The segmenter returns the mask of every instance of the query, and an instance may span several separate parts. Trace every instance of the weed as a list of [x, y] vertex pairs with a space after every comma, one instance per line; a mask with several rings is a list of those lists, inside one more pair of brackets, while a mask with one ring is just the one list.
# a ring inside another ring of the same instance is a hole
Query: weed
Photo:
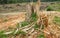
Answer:
[[31, 23], [25, 21], [21, 23], [21, 27], [23, 27]]
[[44, 33], [42, 31], [38, 37], [39, 38], [45, 38]]
[[55, 16], [53, 22], [59, 25], [60, 25], [60, 17]]

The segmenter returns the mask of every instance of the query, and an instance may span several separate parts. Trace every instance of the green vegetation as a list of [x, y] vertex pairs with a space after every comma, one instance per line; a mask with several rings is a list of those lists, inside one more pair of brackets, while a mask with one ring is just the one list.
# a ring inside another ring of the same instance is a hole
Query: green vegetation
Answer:
[[36, 29], [40, 28], [40, 26], [43, 31], [44, 27], [44, 25], [42, 25], [42, 28], [41, 25], [39, 26], [40, 25], [35, 24], [34, 29]]
[[19, 30], [15, 29], [8, 35], [12, 35], [13, 36], [21, 34], [23, 35], [27, 34], [25, 32], [18, 29]]
[[49, 6], [45, 9], [48, 11], [54, 11], [53, 7], [51, 6]]
[[[0, 4], [6, 4], [17, 3], [22, 3], [27, 2], [31, 2], [32, 0], [0, 0]], [[37, 0], [33, 0], [33, 3], [34, 2], [38, 1]]]
[[17, 23], [16, 26], [18, 28], [23, 27], [28, 25], [29, 23], [30, 25], [30, 22], [24, 21], [25, 22]]
[[25, 35], [27, 34], [23, 31], [19, 30], [16, 32], [16, 30], [14, 30], [9, 34], [4, 34], [7, 32], [3, 31], [0, 31], [0, 38], [8, 38], [9, 36], [13, 36], [21, 34], [21, 35]]
[[60, 1], [60, 0], [40, 0], [43, 2], [51, 2]]
[[22, 27], [26, 26], [33, 22], [37, 21], [37, 17], [36, 13], [32, 13], [30, 18], [31, 18], [30, 22], [26, 21], [20, 23], [19, 25], [19, 22], [16, 26], [19, 28], [21, 24], [21, 28]]
[[31, 23], [25, 21], [21, 23], [21, 27], [23, 27]]
[[56, 3], [51, 4], [47, 6], [46, 10], [49, 11], [60, 11], [60, 3], [56, 2]]
[[56, 3], [57, 4], [50, 5], [56, 10], [54, 11], [59, 11], [60, 13], [60, 4]]
[[0, 31], [0, 38], [7, 38], [7, 35], [3, 34], [4, 32], [5, 31]]
[[31, 15], [31, 19], [32, 23], [33, 21], [37, 21], [37, 17], [36, 13], [32, 13]]
[[[16, 3], [20, 3], [27, 2], [31, 2], [32, 0], [0, 0], [0, 4], [5, 4]], [[60, 0], [40, 0], [43, 2], [49, 2], [60, 1]], [[38, 1], [37, 0], [33, 0], [33, 3], [34, 2]]]
[[19, 35], [20, 34], [25, 35], [27, 34], [23, 31], [19, 30], [16, 34], [15, 32], [15, 35]]
[[36, 24], [35, 23], [34, 29], [38, 29], [40, 27]]
[[60, 25], [60, 17], [55, 16], [53, 21], [55, 21], [53, 22], [57, 24]]
[[45, 38], [44, 33], [42, 31], [38, 37], [39, 38]]

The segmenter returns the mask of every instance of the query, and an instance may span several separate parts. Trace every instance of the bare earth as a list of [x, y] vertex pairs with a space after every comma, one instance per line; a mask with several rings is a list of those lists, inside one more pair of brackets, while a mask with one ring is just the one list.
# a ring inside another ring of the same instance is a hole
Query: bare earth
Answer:
[[[7, 14], [6, 13], [5, 14], [4, 13], [3, 14], [0, 14], [2, 17], [0, 18], [0, 29], [8, 28], [8, 27], [15, 27], [16, 24], [25, 20], [25, 13], [9, 13], [9, 14], [7, 13]], [[6, 21], [3, 21], [6, 20]], [[6, 16], [4, 17], [4, 16]], [[6, 17], [6, 18], [5, 17]]]

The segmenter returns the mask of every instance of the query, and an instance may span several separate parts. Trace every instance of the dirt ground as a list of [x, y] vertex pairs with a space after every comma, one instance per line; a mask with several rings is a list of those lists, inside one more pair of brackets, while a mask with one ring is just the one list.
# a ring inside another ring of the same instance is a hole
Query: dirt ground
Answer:
[[12, 12], [9, 16], [9, 14], [4, 15], [4, 12], [3, 15], [0, 14], [1, 17], [2, 16], [1, 18], [0, 16], [0, 25], [0, 29], [4, 29], [10, 27], [15, 27], [17, 23], [23, 22], [24, 21], [26, 16], [25, 13], [20, 13], [12, 14]]

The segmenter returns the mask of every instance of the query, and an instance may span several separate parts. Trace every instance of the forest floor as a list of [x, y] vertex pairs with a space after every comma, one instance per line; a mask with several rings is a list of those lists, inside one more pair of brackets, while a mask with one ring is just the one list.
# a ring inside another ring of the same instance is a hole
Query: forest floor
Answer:
[[[16, 24], [20, 23], [21, 22], [25, 21], [25, 18], [26, 18], [25, 14], [24, 13], [6, 13], [4, 14], [4, 13], [2, 13], [0, 14], [0, 29], [4, 30], [5, 29], [9, 28], [9, 27], [16, 27]], [[57, 16], [60, 17], [60, 12], [57, 12], [57, 11], [43, 11], [42, 13], [43, 13], [45, 14], [48, 15], [48, 18], [50, 25], [47, 28], [44, 29], [44, 33], [46, 31], [47, 33], [50, 33], [51, 29], [54, 30], [53, 32], [55, 32], [58, 33], [60, 35], [60, 30], [59, 29], [60, 29], [60, 26], [57, 24], [56, 23], [53, 23], [54, 16]], [[34, 23], [31, 23], [30, 25], [28, 25], [19, 29], [22, 29], [22, 31], [26, 32], [27, 33], [30, 34], [28, 38], [36, 38], [37, 34], [39, 35], [39, 31], [36, 31], [36, 30], [35, 31], [33, 27], [34, 27]], [[52, 38], [50, 34], [50, 37]], [[41, 12], [40, 12], [41, 13]], [[59, 32], [58, 31], [59, 31]], [[36, 35], [35, 35], [36, 34]], [[48, 37], [47, 38], [48, 38]]]
[[[39, 15], [42, 13], [43, 18], [45, 16], [43, 14], [47, 15], [47, 18], [48, 18], [48, 23], [49, 24], [48, 27], [45, 28], [44, 30], [41, 30], [40, 28], [38, 30], [35, 29], [38, 28], [38, 25], [37, 26], [35, 26], [37, 21], [40, 21], [40, 20], [38, 20], [34, 22], [25, 22], [26, 21], [26, 17], [28, 17], [28, 16], [26, 16], [26, 11], [27, 9], [26, 8], [27, 8], [26, 4], [23, 5], [22, 4], [11, 4], [11, 5], [10, 4], [7, 4], [7, 5], [0, 5], [0, 30], [4, 30], [7, 31], [6, 33], [3, 33], [9, 35], [8, 37], [10, 38], [37, 38], [38, 37], [38, 38], [43, 38], [45, 36], [45, 38], [60, 38], [59, 36], [60, 36], [60, 12], [57, 11], [41, 11], [38, 13], [39, 18], [38, 19], [40, 19], [40, 16]], [[0, 34], [0, 38], [2, 38], [3, 35], [2, 34]], [[33, 16], [34, 18], [33, 18], [35, 20], [36, 18], [34, 17], [34, 15]], [[10, 30], [14, 32], [10, 32]], [[22, 25], [20, 23], [22, 23]], [[14, 33], [13, 35], [12, 33]], [[21, 34], [23, 34], [22, 36]], [[43, 34], [45, 35], [43, 36]], [[47, 23], [47, 22], [44, 22]], [[9, 13], [9, 12], [11, 12]], [[43, 32], [45, 32], [43, 33]], [[41, 34], [41, 36], [40, 35]], [[30, 18], [31, 19], [31, 18]], [[22, 31], [22, 32], [21, 31]], [[1, 32], [0, 32], [1, 33]], [[26, 33], [26, 34], [25, 34]], [[2, 35], [2, 36], [1, 35]], [[5, 36], [4, 36], [5, 37]], [[39, 37], [38, 36], [39, 36]], [[41, 37], [42, 36], [42, 37]]]

